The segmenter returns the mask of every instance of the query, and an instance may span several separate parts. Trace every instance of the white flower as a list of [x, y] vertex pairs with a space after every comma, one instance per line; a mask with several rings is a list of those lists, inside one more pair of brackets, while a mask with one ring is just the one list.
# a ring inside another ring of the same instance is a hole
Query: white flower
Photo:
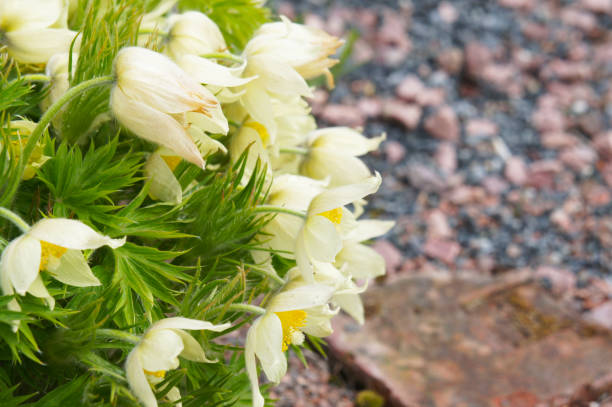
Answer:
[[342, 231], [355, 226], [355, 221], [351, 212], [347, 210], [344, 206], [377, 191], [381, 182], [381, 176], [377, 172], [376, 175], [365, 179], [359, 183], [341, 186], [324, 191], [315, 197], [310, 203], [307, 214], [307, 218], [299, 233], [296, 242], [295, 253], [297, 263], [306, 281], [313, 281], [313, 262], [333, 263], [337, 254], [342, 248]]
[[[215, 325], [209, 322], [179, 317], [161, 319], [155, 323], [146, 331], [141, 340], [128, 355], [125, 367], [127, 380], [132, 391], [145, 407], [157, 407], [157, 401], [150, 384], [161, 382], [168, 370], [175, 369], [179, 366], [178, 355], [188, 360], [199, 362], [215, 362], [208, 359], [197, 340], [183, 330], [208, 330], [218, 332], [228, 329], [232, 324]], [[169, 391], [168, 396], [173, 402], [181, 398], [178, 389], [174, 388]], [[181, 402], [175, 405], [181, 406]]]
[[[48, 61], [45, 70], [46, 75], [50, 77], [49, 87], [47, 95], [41, 103], [42, 110], [45, 111], [63, 95], [69, 88], [69, 71], [68, 66], [70, 58], [69, 52], [52, 55]], [[52, 122], [57, 132], [60, 128], [62, 114], [64, 109], [61, 109], [59, 113], [54, 117]], [[72, 72], [74, 73], [76, 69], [78, 60], [78, 53], [73, 53], [71, 58], [72, 66]]]
[[184, 13], [172, 15], [167, 19], [170, 26], [169, 36], [167, 46], [167, 52], [174, 60], [178, 60], [182, 55], [193, 55], [200, 56], [215, 53], [219, 53], [227, 51], [227, 46], [221, 32], [216, 24], [208, 17], [204, 14], [196, 11], [189, 11]]
[[269, 139], [269, 135], [264, 126], [257, 122], [251, 121], [247, 121], [231, 139], [229, 147], [229, 151], [231, 159], [234, 164], [238, 161], [244, 152], [248, 150], [248, 154], [245, 165], [245, 169], [241, 182], [243, 185], [247, 183], [251, 177], [259, 160], [260, 172], [265, 166], [266, 176], [266, 182], [272, 181], [272, 171], [266, 146]]
[[286, 374], [287, 362], [284, 352], [290, 344], [301, 345], [304, 339], [304, 332], [312, 335], [323, 336], [332, 333], [320, 328], [334, 315], [326, 305], [333, 292], [333, 288], [322, 284], [296, 284], [287, 287], [272, 297], [266, 307], [266, 313], [254, 321], [248, 332], [245, 347], [245, 357], [247, 372], [250, 380], [254, 407], [260, 407], [264, 406], [264, 400], [259, 390], [256, 363], [256, 356], [267, 378], [276, 383]]
[[[19, 157], [23, 149], [27, 143], [29, 137], [37, 125], [36, 123], [28, 120], [14, 120], [9, 123], [10, 135], [9, 141], [14, 151], [15, 157]], [[24, 180], [28, 180], [34, 177], [38, 169], [43, 166], [45, 162], [49, 160], [49, 156], [44, 155], [43, 146], [39, 140], [35, 146], [26, 164], [22, 178]], [[2, 143], [0, 140], [0, 148], [2, 147]]]
[[203, 168], [205, 163], [198, 147], [208, 151], [213, 143], [220, 149], [219, 143], [207, 136], [204, 132], [219, 133], [226, 134], [229, 128], [227, 121], [216, 98], [204, 87], [199, 84], [167, 57], [147, 49], [136, 47], [127, 47], [120, 51], [115, 60], [115, 70], [117, 81], [111, 95], [111, 106], [114, 114], [123, 125], [138, 136], [172, 150], [178, 155]]
[[[44, 285], [40, 275], [40, 271], [47, 271], [56, 279], [68, 285], [82, 287], [99, 285], [100, 282], [90, 269], [80, 250], [95, 249], [105, 245], [115, 248], [124, 245], [125, 239], [112, 239], [96, 232], [88, 226], [76, 220], [57, 218], [41, 219], [24, 234], [10, 242], [4, 250], [0, 259], [0, 276], [2, 292], [6, 295], [10, 295], [15, 292], [20, 295], [24, 295], [28, 292], [36, 297], [45, 298], [52, 309], [54, 305], [54, 299], [50, 295]], [[15, 301], [12, 305], [13, 309], [19, 309]]]
[[385, 139], [385, 135], [370, 139], [366, 138], [359, 132], [346, 127], [334, 127], [316, 130], [309, 134], [308, 139], [309, 151], [301, 165], [300, 174], [316, 179], [330, 179], [330, 186], [337, 186], [355, 183], [362, 179], [371, 175], [370, 171], [367, 167], [358, 157], [377, 149], [381, 142]]
[[290, 66], [306, 79], [313, 78], [322, 74], [326, 75], [331, 82], [329, 68], [336, 64], [339, 60], [328, 58], [342, 45], [343, 41], [319, 29], [301, 24], [293, 23], [285, 17], [281, 17], [282, 21], [263, 24], [255, 34], [251, 47], [257, 48], [257, 52], [279, 63], [284, 63]]
[[[68, 29], [66, 21], [68, 11], [66, 2], [62, 0], [1, 0], [0, 5], [0, 36], [2, 43], [6, 44], [9, 52], [17, 61], [24, 63], [46, 63], [49, 58], [55, 54], [69, 51], [70, 45], [77, 33]], [[79, 39], [76, 40], [75, 49], [79, 48]]]
[[336, 266], [347, 271], [353, 278], [368, 280], [385, 274], [385, 261], [383, 257], [370, 247], [360, 243], [385, 234], [394, 226], [395, 222], [391, 221], [369, 220], [361, 220], [356, 222], [356, 227], [343, 237], [343, 244], [342, 248], [336, 257]]

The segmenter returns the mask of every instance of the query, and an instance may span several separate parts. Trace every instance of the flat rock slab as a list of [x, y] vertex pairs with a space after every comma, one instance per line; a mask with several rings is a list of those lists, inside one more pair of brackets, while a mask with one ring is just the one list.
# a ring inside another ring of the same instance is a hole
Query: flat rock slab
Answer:
[[532, 273], [511, 273], [497, 280], [474, 276], [463, 277], [431, 276], [409, 277], [370, 289], [364, 296], [367, 317], [365, 326], [361, 327], [345, 315], [336, 319], [335, 332], [329, 339], [330, 355], [342, 363], [345, 369], [369, 386], [385, 395], [390, 406], [459, 407], [509, 407], [588, 406], [588, 398], [597, 398], [604, 392], [612, 390], [612, 339], [609, 331], [590, 325], [561, 301], [552, 297], [529, 277]]

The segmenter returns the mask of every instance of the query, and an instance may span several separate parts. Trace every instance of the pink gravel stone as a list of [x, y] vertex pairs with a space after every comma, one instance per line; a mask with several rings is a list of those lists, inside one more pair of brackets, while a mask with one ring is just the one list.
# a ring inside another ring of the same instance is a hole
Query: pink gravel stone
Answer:
[[612, 301], [608, 301], [594, 308], [587, 313], [585, 317], [590, 321], [598, 324], [608, 329], [612, 329]]
[[465, 126], [466, 132], [468, 136], [493, 136], [497, 134], [498, 130], [498, 126], [493, 122], [489, 120], [485, 119], [471, 119], [467, 121]]
[[335, 125], [356, 127], [363, 126], [365, 122], [365, 118], [361, 111], [356, 106], [336, 104], [331, 104], [324, 106], [321, 112], [321, 118], [330, 123]]
[[404, 103], [398, 100], [387, 100], [383, 106], [383, 116], [396, 120], [403, 124], [407, 129], [412, 130], [418, 126], [422, 112], [421, 108], [417, 105]]
[[371, 247], [384, 258], [386, 263], [387, 273], [392, 273], [399, 269], [402, 264], [403, 260], [403, 256], [401, 252], [389, 241], [385, 239], [380, 239], [375, 242]]
[[457, 20], [458, 16], [458, 12], [454, 6], [450, 2], [444, 1], [438, 5], [438, 13], [443, 21], [449, 24], [453, 23]]
[[446, 140], [455, 142], [459, 140], [460, 136], [459, 122], [457, 116], [454, 111], [450, 106], [444, 106], [436, 110], [436, 112], [425, 120], [425, 130], [434, 137], [442, 140]]
[[457, 166], [457, 158], [456, 149], [453, 143], [449, 142], [443, 142], [438, 145], [434, 158], [434, 159], [438, 167], [447, 174], [452, 174], [456, 170]]
[[428, 238], [423, 248], [423, 252], [427, 255], [448, 264], [453, 264], [456, 258], [461, 253], [461, 246], [456, 241], [447, 239], [435, 238]]
[[406, 150], [404, 146], [400, 143], [394, 140], [388, 140], [383, 145], [383, 149], [388, 162], [392, 164], [396, 164], [404, 158], [406, 154]]
[[514, 156], [507, 159], [504, 174], [507, 179], [512, 183], [519, 186], [524, 185], [527, 180], [528, 173], [526, 165], [522, 158], [517, 156]]
[[577, 171], [586, 171], [593, 165], [597, 157], [595, 152], [589, 145], [584, 144], [564, 149], [560, 154], [559, 158], [560, 158], [562, 162], [571, 167]]

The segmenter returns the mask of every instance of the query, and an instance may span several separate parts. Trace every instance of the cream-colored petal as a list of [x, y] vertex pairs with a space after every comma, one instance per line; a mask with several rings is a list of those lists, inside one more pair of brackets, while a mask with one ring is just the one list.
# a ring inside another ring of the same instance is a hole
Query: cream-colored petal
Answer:
[[386, 270], [384, 258], [373, 249], [357, 242], [345, 241], [341, 250], [336, 257], [336, 264], [341, 268], [345, 268], [348, 273], [355, 278], [360, 279], [369, 279], [384, 275]]
[[201, 113], [195, 112], [189, 112], [185, 115], [187, 122], [205, 132], [215, 134], [227, 134], [229, 130], [229, 125], [227, 119], [224, 115], [220, 103], [218, 106], [211, 108], [208, 112], [211, 116], [207, 116]]
[[363, 304], [359, 295], [355, 294], [348, 293], [346, 294], [337, 294], [333, 296], [333, 302], [352, 317], [360, 324], [364, 324], [364, 309]]
[[[263, 397], [259, 389], [258, 376], [256, 364], [255, 350], [257, 346], [257, 342], [258, 338], [257, 331], [262, 318], [260, 317], [254, 321], [247, 333], [245, 345], [245, 362], [247, 374], [250, 382], [252, 397], [252, 407], [263, 407], [265, 402]], [[281, 336], [282, 338], [282, 331]]]
[[[78, 33], [64, 28], [34, 28], [5, 33], [6, 40], [9, 52], [17, 61], [24, 63], [46, 63], [52, 55], [69, 51], [72, 42]], [[80, 36], [75, 42], [75, 49], [78, 49], [80, 45]]]
[[337, 253], [342, 249], [342, 240], [336, 229], [335, 225], [328, 219], [319, 215], [315, 215], [308, 218], [302, 232], [306, 250], [310, 258], [322, 262], [333, 262]]
[[50, 309], [52, 310], [54, 309], [55, 301], [53, 297], [49, 293], [44, 284], [39, 274], [36, 278], [32, 283], [28, 289], [27, 292], [36, 297], [45, 299]]
[[141, 403], [146, 407], [156, 407], [158, 406], [156, 398], [150, 385], [146, 378], [142, 363], [140, 359], [139, 350], [137, 345], [130, 353], [127, 358], [125, 366], [127, 381], [132, 392]]
[[183, 351], [184, 347], [182, 339], [174, 330], [168, 329], [154, 329], [148, 331], [138, 345], [138, 350], [142, 363], [144, 369], [151, 372], [164, 371], [175, 369], [179, 366], [178, 355]]
[[358, 183], [333, 188], [323, 192], [314, 198], [309, 208], [309, 213], [316, 214], [338, 208], [360, 199], [377, 191], [381, 182], [380, 174], [376, 173], [375, 176], [369, 177]]
[[257, 77], [253, 76], [244, 78], [234, 74], [235, 70], [216, 63], [209, 59], [200, 57], [195, 55], [184, 55], [177, 61], [180, 67], [182, 68], [195, 79], [202, 84], [219, 86], [224, 87], [233, 87], [245, 85]]
[[180, 336], [183, 342], [184, 348], [180, 355], [182, 357], [189, 360], [197, 362], [210, 363], [216, 362], [216, 360], [211, 360], [207, 358], [204, 351], [198, 341], [188, 333], [182, 330], [178, 329], [173, 329], [173, 331]]
[[215, 325], [207, 321], [192, 319], [181, 317], [173, 317], [167, 318], [158, 321], [151, 326], [150, 330], [159, 329], [176, 329], [199, 330], [208, 330], [216, 332], [220, 332], [229, 328], [232, 324], [228, 323]]
[[138, 136], [144, 139], [170, 149], [180, 156], [198, 166], [204, 168], [205, 163], [197, 146], [188, 134], [185, 128], [178, 123], [173, 117], [153, 109], [141, 102], [129, 98], [117, 87], [111, 92], [111, 107], [114, 114], [121, 124]]
[[241, 103], [250, 116], [257, 122], [261, 123], [266, 128], [272, 139], [274, 139], [276, 132], [276, 125], [274, 119], [274, 109], [273, 111], [271, 96], [266, 90], [260, 78], [258, 78], [245, 85], [246, 90], [245, 94], [241, 97]]
[[311, 259], [309, 254], [307, 248], [305, 241], [305, 234], [300, 231], [295, 242], [295, 251], [294, 249], [296, 263], [304, 279], [309, 282], [314, 282], [313, 271], [313, 267]]
[[309, 335], [320, 337], [325, 337], [330, 335], [334, 332], [331, 323], [331, 319], [338, 313], [339, 309], [333, 310], [327, 304], [325, 305], [316, 307], [306, 310], [307, 317], [306, 318], [306, 325], [299, 329]]
[[63, 0], [2, 0], [0, 3], [0, 30], [6, 32], [24, 29], [39, 28], [43, 28], [48, 27], [55, 23], [61, 16], [64, 5]]
[[93, 249], [106, 245], [112, 248], [116, 248], [121, 246], [125, 243], [125, 239], [111, 239], [110, 237], [100, 234], [85, 224], [77, 220], [62, 218], [45, 218], [34, 224], [27, 234], [37, 239], [45, 241], [65, 248], [78, 250]]
[[302, 163], [300, 167], [300, 174], [320, 180], [329, 179], [331, 186], [339, 186], [357, 183], [370, 176], [371, 172], [362, 160], [351, 155], [345, 154], [340, 149], [332, 150], [315, 148], [311, 150]]
[[180, 184], [172, 171], [167, 164], [156, 151], [148, 159], [143, 169], [145, 175], [150, 181], [149, 195], [154, 199], [175, 204], [182, 203], [182, 189]]
[[280, 320], [274, 313], [268, 312], [259, 321], [255, 328], [257, 337], [255, 349], [255, 353], [267, 378], [271, 381], [278, 384], [286, 372], [287, 367], [287, 363], [285, 355], [282, 350], [282, 341], [283, 335], [282, 326]]
[[347, 155], [360, 156], [377, 149], [382, 141], [387, 137], [384, 134], [378, 137], [369, 139], [356, 130], [346, 127], [332, 127], [316, 130], [309, 135], [309, 144], [316, 148], [321, 148], [340, 151]]
[[302, 310], [326, 304], [329, 301], [335, 290], [334, 288], [325, 284], [311, 283], [313, 284], [306, 283], [295, 286], [291, 289], [282, 291], [272, 297], [266, 307], [267, 310], [274, 312], [279, 312], [297, 310]]
[[38, 276], [41, 259], [41, 246], [38, 240], [26, 234], [21, 236], [14, 240], [4, 249], [0, 263], [0, 269], [2, 274], [7, 276], [12, 286], [19, 295], [24, 295], [30, 286]]
[[182, 407], [182, 403], [177, 401], [181, 399], [181, 395], [179, 390], [177, 387], [173, 387], [167, 392], [166, 397], [169, 401], [174, 403], [173, 406], [176, 407]]
[[366, 219], [368, 220], [361, 220], [357, 222], [357, 227], [352, 230], [346, 235], [343, 237], [347, 240], [351, 240], [356, 242], [360, 242], [372, 239], [384, 235], [395, 225], [395, 221], [387, 221]]
[[276, 214], [273, 219], [266, 224], [262, 230], [263, 234], [261, 239], [266, 247], [279, 252], [278, 254], [283, 257], [290, 258], [294, 258], [295, 242], [297, 237], [304, 222], [302, 219], [293, 215], [285, 214]]
[[68, 249], [65, 254], [61, 256], [58, 267], [52, 270], [47, 270], [52, 274], [54, 278], [63, 283], [68, 285], [80, 287], [97, 286], [101, 284], [97, 277], [93, 273], [80, 250], [76, 250]]

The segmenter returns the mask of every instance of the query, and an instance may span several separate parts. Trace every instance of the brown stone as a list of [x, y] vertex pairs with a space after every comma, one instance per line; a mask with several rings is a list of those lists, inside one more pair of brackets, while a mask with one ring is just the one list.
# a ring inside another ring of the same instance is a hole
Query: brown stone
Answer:
[[467, 121], [465, 127], [467, 136], [493, 136], [497, 134], [498, 130], [498, 126], [493, 122], [489, 120], [485, 119], [471, 119]]
[[522, 158], [517, 156], [513, 156], [506, 161], [506, 165], [504, 174], [507, 179], [512, 183], [520, 186], [524, 184], [527, 180], [528, 174], [527, 167], [525, 163]]
[[321, 111], [320, 115], [323, 120], [335, 125], [355, 127], [363, 126], [365, 122], [365, 118], [361, 111], [356, 106], [336, 104], [327, 104]]
[[404, 125], [407, 129], [412, 130], [418, 126], [421, 116], [422, 110], [418, 105], [405, 103], [398, 100], [392, 99], [384, 102], [382, 113], [384, 117], [396, 120]]
[[457, 158], [456, 149], [454, 144], [450, 142], [443, 142], [438, 145], [434, 158], [434, 159], [439, 168], [447, 174], [452, 174], [456, 170], [457, 166]]
[[441, 68], [450, 74], [455, 74], [459, 72], [463, 64], [463, 51], [458, 48], [452, 48], [441, 51], [437, 58], [437, 61]]
[[389, 284], [371, 288], [363, 297], [368, 318], [361, 329], [353, 320], [342, 315], [334, 319], [334, 333], [328, 340], [331, 356], [342, 363], [345, 370], [385, 396], [390, 407], [479, 407], [568, 406], [570, 400], [581, 400], [586, 407], [610, 389], [612, 370], [612, 342], [606, 330], [593, 330], [590, 323], [580, 318], [567, 303], [553, 297], [537, 282], [531, 282], [529, 269], [503, 280], [463, 273], [453, 277], [445, 273], [435, 272], [398, 278]]
[[409, 75], [404, 78], [396, 88], [396, 94], [401, 98], [407, 101], [411, 102], [415, 101], [418, 96], [425, 88], [425, 86], [421, 80], [417, 76], [413, 75]]
[[440, 260], [447, 264], [453, 264], [456, 258], [461, 251], [461, 247], [455, 240], [436, 238], [429, 238], [426, 242], [423, 248], [423, 252], [430, 257]]

